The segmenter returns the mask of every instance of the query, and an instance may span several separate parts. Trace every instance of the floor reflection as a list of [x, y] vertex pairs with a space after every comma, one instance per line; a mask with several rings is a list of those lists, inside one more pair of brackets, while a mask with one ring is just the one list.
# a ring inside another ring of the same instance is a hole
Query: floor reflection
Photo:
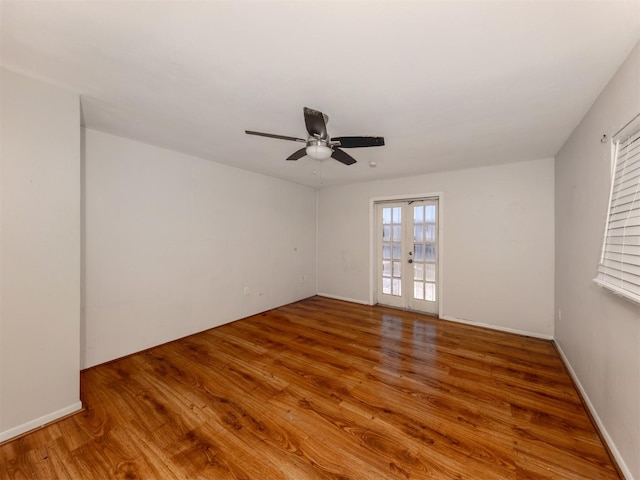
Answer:
[[437, 342], [437, 326], [422, 319], [407, 320], [395, 315], [384, 313], [380, 327], [380, 368], [399, 376], [403, 373], [419, 373], [427, 366], [435, 366], [437, 358], [436, 346]]

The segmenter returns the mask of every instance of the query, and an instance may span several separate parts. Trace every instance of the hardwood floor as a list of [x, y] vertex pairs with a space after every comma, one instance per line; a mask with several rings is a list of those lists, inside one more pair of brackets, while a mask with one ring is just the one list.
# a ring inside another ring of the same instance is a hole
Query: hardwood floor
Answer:
[[580, 399], [551, 342], [467, 326], [382, 307], [370, 307], [315, 297], [163, 345], [81, 373], [84, 411], [0, 446], [0, 478], [77, 479], [367, 479], [620, 479], [582, 404]]

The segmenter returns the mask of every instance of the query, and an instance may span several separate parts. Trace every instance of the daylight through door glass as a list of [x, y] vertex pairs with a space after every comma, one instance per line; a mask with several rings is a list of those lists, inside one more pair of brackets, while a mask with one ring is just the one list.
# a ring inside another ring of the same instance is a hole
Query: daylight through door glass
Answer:
[[413, 280], [413, 297], [419, 300], [436, 301], [436, 205], [415, 205], [413, 208], [414, 237]]
[[384, 207], [382, 214], [383, 223], [382, 248], [382, 290], [384, 294], [398, 296], [402, 295], [401, 279], [402, 249], [402, 211], [401, 207]]

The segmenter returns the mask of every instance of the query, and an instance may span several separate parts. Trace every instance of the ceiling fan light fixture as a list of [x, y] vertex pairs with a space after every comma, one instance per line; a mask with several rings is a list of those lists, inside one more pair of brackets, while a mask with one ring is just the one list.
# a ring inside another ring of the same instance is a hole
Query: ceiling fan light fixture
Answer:
[[324, 160], [330, 158], [332, 154], [332, 149], [326, 145], [318, 144], [311, 144], [306, 147], [306, 151], [307, 155], [316, 160]]

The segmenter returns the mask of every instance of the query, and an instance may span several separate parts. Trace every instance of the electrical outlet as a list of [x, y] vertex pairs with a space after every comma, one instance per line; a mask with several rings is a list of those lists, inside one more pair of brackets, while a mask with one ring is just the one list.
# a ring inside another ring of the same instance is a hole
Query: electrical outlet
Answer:
[[244, 291], [243, 292], [245, 296], [247, 296], [250, 294], [250, 290], [249, 287], [244, 287]]

